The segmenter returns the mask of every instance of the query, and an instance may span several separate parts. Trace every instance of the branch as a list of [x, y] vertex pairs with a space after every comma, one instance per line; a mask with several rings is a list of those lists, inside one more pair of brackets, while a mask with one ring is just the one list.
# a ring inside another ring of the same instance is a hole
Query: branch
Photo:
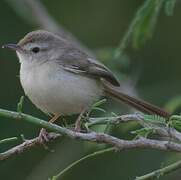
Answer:
[[[145, 119], [143, 114], [135, 113], [137, 114], [132, 114], [117, 116], [109, 117], [93, 118], [89, 118], [87, 123], [86, 124], [87, 127], [90, 127], [95, 125], [108, 124], [112, 124], [117, 125], [121, 123], [134, 122], [138, 122], [141, 126], [145, 127], [149, 127], [150, 124], [143, 119]], [[181, 133], [174, 129], [174, 128], [166, 126], [168, 125], [162, 126], [154, 125], [154, 123], [152, 123], [151, 126], [155, 131], [155, 133], [161, 136], [168, 137], [181, 142]], [[173, 118], [177, 119], [180, 118], [181, 120], [180, 116], [173, 116], [170, 118], [175, 119]]]
[[181, 161], [177, 161], [177, 162], [165, 167], [154, 171], [148, 174], [138, 177], [136, 177], [136, 180], [145, 180], [149, 179], [158, 178], [162, 176], [170, 173], [180, 168], [181, 168]]
[[140, 121], [144, 118], [139, 114], [128, 114], [130, 115], [125, 115], [117, 116], [109, 117], [93, 118], [89, 118], [88, 121], [90, 122], [86, 123], [88, 127], [89, 126], [90, 127], [94, 125], [110, 124], [118, 125], [116, 124], [122, 123], [126, 123], [132, 121]]
[[[40, 141], [39, 137], [37, 137], [29, 140], [26, 140], [21, 144], [14, 147], [2, 153], [0, 153], [0, 160], [4, 160], [14, 155], [23, 153], [24, 151], [29, 149], [35, 146], [39, 145], [39, 146], [44, 144], [42, 143], [46, 143], [41, 141], [43, 140]], [[48, 137], [49, 141], [51, 141], [61, 136], [59, 135], [61, 134], [49, 133], [47, 139]]]
[[[76, 132], [74, 131], [45, 121], [27, 114], [19, 113], [11, 111], [0, 109], [0, 117], [8, 118], [12, 120], [15, 120], [28, 122], [33, 124], [41, 128], [44, 128], [50, 131], [57, 133], [61, 135], [66, 136], [72, 139], [78, 139], [83, 141], [87, 141], [99, 143], [102, 143], [110, 145], [119, 150], [127, 149], [140, 148], [147, 148], [161, 150], [166, 151], [170, 151], [181, 152], [181, 144], [169, 141], [154, 140], [145, 138], [142, 137], [136, 140], [125, 140], [117, 138], [107, 134], [101, 133], [92, 132], [86, 133]], [[18, 154], [36, 145], [40, 145], [41, 144], [38, 138], [34, 138], [36, 139], [27, 140], [23, 143], [5, 152], [0, 154], [0, 160], [3, 160], [8, 158], [15, 154]], [[49, 140], [50, 141], [60, 136], [53, 134], [49, 134], [50, 137]], [[127, 115], [130, 116], [132, 115]]]

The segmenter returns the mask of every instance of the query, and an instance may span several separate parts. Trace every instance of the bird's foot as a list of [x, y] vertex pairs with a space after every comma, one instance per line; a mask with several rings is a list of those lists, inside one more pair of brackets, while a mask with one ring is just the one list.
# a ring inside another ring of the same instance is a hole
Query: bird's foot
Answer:
[[85, 110], [84, 108], [76, 120], [75, 125], [74, 131], [79, 132], [81, 132], [81, 127], [83, 116], [85, 112]]
[[45, 130], [47, 129], [42, 128], [40, 131], [39, 136], [38, 136], [40, 144], [42, 144], [43, 145], [45, 149], [49, 149], [47, 145], [46, 144], [48, 141], [49, 143], [49, 136], [47, 135], [49, 135], [47, 131]]

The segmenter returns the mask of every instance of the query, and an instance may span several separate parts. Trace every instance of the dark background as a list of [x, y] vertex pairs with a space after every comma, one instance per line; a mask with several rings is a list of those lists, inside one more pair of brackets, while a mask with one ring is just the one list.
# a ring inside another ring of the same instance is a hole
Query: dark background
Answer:
[[[160, 106], [164, 106], [168, 103], [170, 99], [180, 95], [181, 85], [180, 81], [181, 53], [180, 49], [181, 45], [181, 26], [180, 22], [181, 14], [180, 2], [175, 9], [173, 16], [169, 17], [162, 13], [159, 18], [154, 33], [153, 38], [145, 44], [142, 48], [135, 50], [130, 47], [126, 50], [130, 58], [130, 63], [128, 67], [122, 66], [118, 62], [109, 60], [105, 62], [112, 70], [116, 72], [121, 81], [122, 70], [131, 79], [136, 81], [135, 88], [142, 98]], [[43, 3], [54, 18], [76, 36], [82, 43], [95, 52], [99, 52], [98, 50], [117, 47], [136, 11], [143, 1], [109, 0], [75, 0], [77, 1], [70, 0], [52, 1], [44, 0]], [[13, 179], [22, 180], [26, 179], [31, 180], [43, 180], [55, 175], [74, 161], [85, 155], [101, 148], [101, 146], [96, 146], [95, 144], [76, 141], [65, 138], [49, 145], [54, 151], [54, 153], [47, 151], [42, 148], [36, 147], [19, 155], [13, 157], [0, 163], [0, 179], [12, 180]], [[154, 150], [142, 150], [138, 149], [119, 152], [110, 152], [90, 159], [79, 164], [65, 174], [62, 179], [68, 180], [77, 179], [97, 179], [101, 180], [116, 179], [130, 180], [139, 175], [142, 175], [165, 165], [180, 158], [180, 155], [175, 153], [162, 152]], [[19, 72], [19, 65], [18, 60], [14, 53], [0, 48], [0, 107], [9, 110], [15, 110], [20, 97], [24, 94], [20, 84], [18, 76]], [[7, 0], [1, 0], [0, 3], [0, 45], [16, 42], [28, 32], [38, 28], [31, 25], [25, 20], [12, 8]], [[22, 134], [27, 138], [31, 138], [38, 135], [39, 129], [32, 125], [24, 122], [17, 122], [4, 118], [0, 118], [0, 139], [15, 136]], [[48, 119], [45, 115], [35, 108], [26, 97], [24, 107], [24, 112], [41, 118]], [[123, 125], [119, 128], [113, 128], [113, 132], [118, 135], [124, 135], [124, 138], [129, 137], [129, 133], [125, 133], [131, 128], [127, 125]], [[107, 105], [108, 112], [114, 111], [119, 112], [120, 107], [109, 101]], [[180, 179], [179, 171], [161, 179]], [[5, 145], [1, 145], [0, 150], [1, 152], [18, 143], [16, 142]]]

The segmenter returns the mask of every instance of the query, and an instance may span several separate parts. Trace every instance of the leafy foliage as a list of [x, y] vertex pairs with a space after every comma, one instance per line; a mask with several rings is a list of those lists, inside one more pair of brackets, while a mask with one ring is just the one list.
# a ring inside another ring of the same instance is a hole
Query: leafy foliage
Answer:
[[166, 0], [165, 3], [165, 12], [168, 16], [172, 16], [174, 12], [174, 10], [177, 0]]
[[171, 116], [171, 117], [169, 121], [169, 125], [174, 128], [178, 130], [179, 131], [181, 131], [181, 116], [175, 115]]
[[142, 128], [131, 132], [132, 134], [136, 134], [136, 137], [134, 138], [145, 137], [146, 138], [155, 131], [154, 130], [153, 128]]
[[120, 46], [116, 49], [115, 53], [115, 57], [118, 57], [122, 55], [124, 53], [123, 52], [128, 45], [131, 40], [132, 42], [132, 44], [134, 48], [138, 48], [145, 44], [146, 41], [152, 38], [155, 27], [156, 24], [160, 13], [163, 6], [165, 6], [165, 13], [170, 16], [173, 15], [173, 11], [176, 3], [176, 0], [145, 0], [143, 4], [137, 11], [129, 27], [122, 40], [121, 41]]

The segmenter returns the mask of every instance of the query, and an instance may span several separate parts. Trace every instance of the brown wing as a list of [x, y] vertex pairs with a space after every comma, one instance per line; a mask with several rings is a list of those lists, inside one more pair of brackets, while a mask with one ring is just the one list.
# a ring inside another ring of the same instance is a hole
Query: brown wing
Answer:
[[88, 55], [77, 49], [68, 47], [70, 48], [68, 48], [65, 49], [63, 54], [57, 59], [58, 63], [66, 70], [75, 73], [82, 73], [86, 75], [90, 76], [94, 78], [102, 78], [106, 80], [115, 86], [120, 86], [119, 82], [110, 70], [101, 63], [89, 57]]

